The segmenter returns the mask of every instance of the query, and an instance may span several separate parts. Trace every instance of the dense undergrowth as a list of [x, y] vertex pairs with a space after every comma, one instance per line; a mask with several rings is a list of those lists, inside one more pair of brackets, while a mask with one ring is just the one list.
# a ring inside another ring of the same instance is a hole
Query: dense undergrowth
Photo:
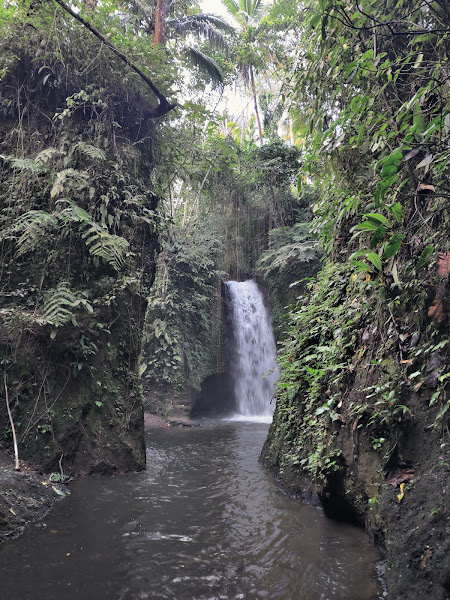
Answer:
[[[71, 23], [61, 11], [48, 3], [32, 14], [25, 7], [14, 22], [2, 13], [1, 68], [1, 130], [0, 159], [1, 281], [0, 302], [3, 381], [13, 415], [22, 454], [47, 467], [83, 471], [142, 467], [146, 463], [143, 445], [142, 404], [137, 368], [148, 291], [154, 277], [158, 221], [156, 215], [157, 198], [151, 188], [154, 127], [148, 116], [151, 107], [138, 83], [128, 81], [128, 68], [106, 54], [87, 31]], [[1, 412], [2, 441], [10, 441], [11, 431], [5, 411]]]
[[[325, 251], [324, 268], [288, 316], [287, 333], [281, 347], [282, 372], [278, 386], [275, 416], [262, 458], [292, 490], [302, 494], [309, 479], [328, 514], [366, 525], [386, 552], [389, 597], [396, 598], [405, 593], [418, 597], [446, 598], [449, 591], [449, 548], [444, 535], [448, 526], [449, 434], [450, 405], [448, 386], [450, 264], [449, 231], [450, 153], [449, 41], [450, 15], [446, 3], [399, 2], [380, 6], [373, 2], [351, 3], [322, 1], [301, 8], [304, 47], [298, 47], [295, 75], [289, 80], [304, 154], [298, 186], [313, 182], [318, 198], [313, 207], [315, 218], [310, 229], [320, 237]], [[412, 514], [418, 519], [415, 531], [406, 529]], [[409, 569], [410, 577], [399, 582], [398, 573]], [[426, 548], [432, 548], [433, 560], [428, 561]], [[433, 481], [440, 482], [432, 492]]]
[[223, 331], [221, 281], [224, 274], [218, 269], [223, 257], [223, 248], [217, 236], [210, 236], [197, 232], [197, 239], [183, 240], [180, 235], [171, 244], [165, 242], [158, 259], [157, 276], [150, 295], [145, 329], [142, 361], [144, 392], [151, 401], [148, 407], [154, 412], [161, 412], [166, 415], [177, 412], [176, 406], [171, 406], [172, 402], [185, 405], [185, 411], [179, 410], [188, 414], [205, 378], [214, 373], [220, 373], [224, 371]]

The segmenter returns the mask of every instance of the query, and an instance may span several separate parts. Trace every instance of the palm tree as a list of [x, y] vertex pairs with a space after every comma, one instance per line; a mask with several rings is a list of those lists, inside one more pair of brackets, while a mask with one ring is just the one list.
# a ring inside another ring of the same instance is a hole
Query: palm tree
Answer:
[[[230, 14], [240, 26], [242, 32], [245, 33], [252, 27], [256, 26], [260, 20], [266, 7], [262, 0], [220, 0]], [[263, 145], [263, 138], [262, 129], [258, 106], [253, 65], [249, 62], [245, 62], [240, 65], [240, 69], [244, 79], [244, 84], [250, 87], [253, 98], [256, 117], [258, 128], [260, 144]]]
[[[147, 34], [153, 35], [154, 48], [164, 47], [168, 39], [185, 39], [190, 36], [199, 39], [207, 40], [212, 47], [223, 51], [227, 51], [227, 44], [221, 32], [230, 34], [234, 33], [234, 28], [221, 17], [210, 13], [196, 13], [189, 9], [189, 4], [194, 4], [189, 0], [184, 3], [179, 3], [175, 0], [156, 0], [156, 7], [154, 2], [147, 0], [130, 0], [132, 5], [144, 23]], [[192, 45], [184, 44], [183, 52], [190, 62], [208, 74], [212, 81], [216, 83], [223, 83], [223, 75], [217, 63], [211, 58]]]

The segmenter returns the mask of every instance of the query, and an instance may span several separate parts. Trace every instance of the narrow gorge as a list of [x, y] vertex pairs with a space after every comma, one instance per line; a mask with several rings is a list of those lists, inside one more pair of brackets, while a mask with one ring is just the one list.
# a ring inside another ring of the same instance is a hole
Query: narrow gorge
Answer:
[[446, 0], [343, 0], [175, 0], [0, 0], [0, 568], [3, 594], [10, 599], [189, 600], [278, 598], [282, 600], [450, 600], [450, 405], [449, 393], [450, 237], [450, 12]]

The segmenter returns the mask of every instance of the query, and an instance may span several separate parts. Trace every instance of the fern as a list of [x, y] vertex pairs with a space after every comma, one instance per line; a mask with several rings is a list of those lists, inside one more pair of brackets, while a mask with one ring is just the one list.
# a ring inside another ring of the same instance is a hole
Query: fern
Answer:
[[1, 158], [10, 163], [12, 167], [21, 170], [27, 170], [33, 172], [31, 173], [36, 173], [41, 170], [37, 164], [35, 163], [34, 159], [26, 158], [19, 158], [8, 156], [2, 155]]
[[82, 141], [76, 143], [73, 149], [92, 159], [106, 160], [106, 153], [98, 147], [88, 144]]
[[122, 269], [129, 246], [127, 240], [123, 237], [111, 234], [100, 227], [97, 223], [91, 222], [91, 224], [82, 235], [82, 236], [91, 255], [100, 257], [110, 264], [117, 272]]
[[129, 247], [127, 240], [123, 237], [111, 234], [92, 219], [90, 215], [69, 198], [63, 198], [56, 203], [68, 202], [69, 206], [62, 210], [60, 214], [62, 219], [66, 222], [79, 222], [84, 230], [82, 237], [90, 254], [103, 259], [117, 271], [122, 269]]
[[31, 210], [18, 217], [12, 227], [5, 231], [5, 234], [21, 234], [17, 240], [18, 250], [18, 255], [22, 255], [37, 248], [50, 231], [58, 227], [58, 219], [53, 215], [44, 211]]
[[88, 213], [69, 198], [62, 198], [56, 202], [56, 206], [63, 203], [68, 203], [69, 205], [60, 212], [60, 216], [65, 223], [72, 222], [91, 223], [92, 221], [91, 217]]
[[66, 191], [76, 189], [80, 190], [87, 186], [88, 173], [70, 168], [58, 172], [50, 192], [51, 199]]
[[34, 158], [34, 162], [37, 167], [43, 166], [45, 164], [56, 155], [60, 155], [61, 153], [60, 151], [52, 147], [50, 147], [45, 149], [38, 153], [38, 155]]
[[52, 147], [43, 150], [37, 154], [35, 158], [16, 157], [4, 155], [0, 155], [0, 158], [10, 163], [12, 167], [21, 170], [36, 173], [46, 170], [44, 166], [53, 156], [60, 154], [60, 151]]
[[92, 314], [93, 310], [91, 304], [84, 298], [75, 292], [71, 291], [68, 282], [60, 282], [56, 289], [50, 291], [49, 296], [43, 307], [43, 316], [46, 321], [56, 327], [62, 326], [70, 321], [73, 321], [75, 317], [73, 309], [81, 305]]

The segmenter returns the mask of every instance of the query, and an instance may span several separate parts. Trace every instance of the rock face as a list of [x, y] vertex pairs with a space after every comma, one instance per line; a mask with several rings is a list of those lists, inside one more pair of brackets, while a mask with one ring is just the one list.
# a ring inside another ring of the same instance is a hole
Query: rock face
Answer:
[[269, 292], [270, 300], [276, 333], [279, 338], [286, 326], [286, 321], [283, 317], [287, 311], [287, 307], [295, 303], [298, 297], [303, 294], [306, 288], [306, 281], [310, 278], [315, 276], [320, 269], [322, 253], [319, 242], [315, 240], [309, 231], [310, 227], [309, 223], [298, 223], [291, 227], [284, 227], [270, 231], [270, 248], [263, 253], [257, 263], [257, 275]]
[[[163, 252], [159, 258], [159, 268], [156, 282], [151, 295], [146, 320], [142, 358], [144, 368], [143, 383], [146, 411], [167, 418], [188, 418], [193, 413], [205, 415], [221, 411], [210, 405], [209, 400], [217, 378], [224, 385], [230, 387], [227, 380], [228, 356], [226, 333], [226, 301], [220, 279], [214, 275], [215, 261], [209, 257], [205, 267], [197, 260]], [[231, 401], [222, 393], [222, 399], [226, 404]]]
[[[1, 120], [0, 125], [0, 209], [2, 233], [2, 267], [0, 275], [0, 351], [5, 369], [5, 382], [18, 435], [20, 456], [49, 471], [59, 471], [60, 463], [65, 473], [112, 472], [145, 468], [142, 391], [137, 370], [148, 294], [154, 278], [158, 243], [154, 213], [159, 199], [149, 190], [152, 165], [152, 122], [146, 117], [150, 107], [133, 84], [124, 84], [127, 67], [106, 56], [98, 57], [98, 46], [87, 31], [65, 27], [66, 43], [61, 49], [53, 47], [54, 41], [44, 40], [47, 54], [43, 58], [41, 32], [28, 26], [26, 37], [21, 34], [22, 23], [10, 28], [1, 44], [13, 58], [2, 76], [0, 87]], [[6, 410], [0, 410], [0, 430], [5, 448], [12, 444]], [[80, 65], [85, 61], [91, 65], [82, 76]]]
[[[448, 346], [448, 323], [443, 320], [438, 323], [427, 317], [427, 307], [416, 297], [410, 303], [392, 303], [380, 302], [376, 287], [363, 275], [353, 276], [347, 266], [329, 263], [314, 282], [309, 296], [294, 312], [282, 353], [283, 368], [274, 418], [261, 457], [263, 462], [287, 488], [307, 501], [320, 501], [327, 515], [364, 526], [385, 554], [388, 597], [393, 600], [403, 597], [445, 600], [450, 597], [450, 448], [448, 442], [448, 414], [444, 389], [438, 380], [445, 372], [446, 353], [441, 351]], [[435, 360], [436, 351], [442, 353], [441, 360]], [[430, 371], [439, 376], [431, 380]]]

